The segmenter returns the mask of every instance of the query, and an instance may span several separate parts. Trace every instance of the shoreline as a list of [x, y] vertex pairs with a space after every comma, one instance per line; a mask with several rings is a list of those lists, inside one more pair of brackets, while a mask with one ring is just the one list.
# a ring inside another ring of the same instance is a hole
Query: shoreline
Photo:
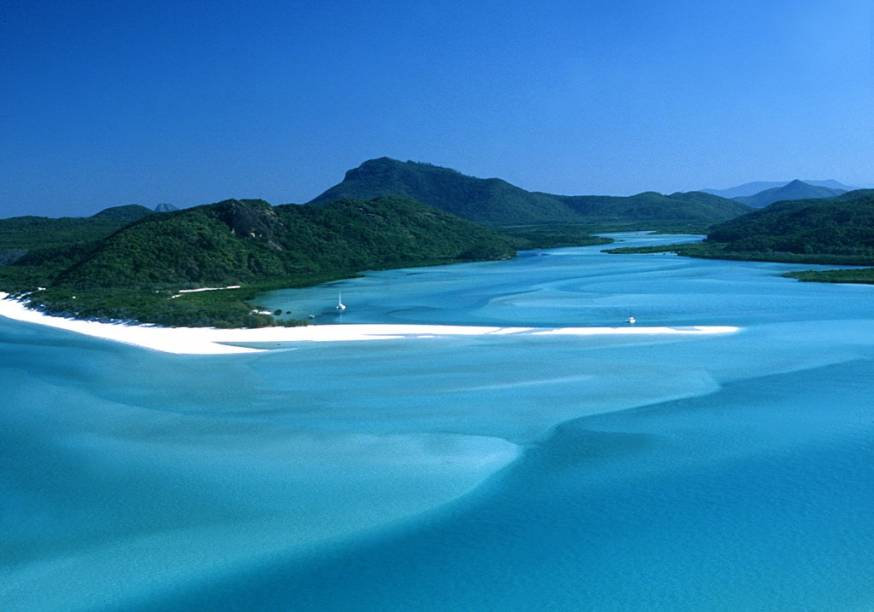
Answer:
[[340, 342], [412, 339], [430, 339], [442, 337], [496, 336], [509, 335], [544, 336], [700, 336], [733, 334], [741, 330], [737, 326], [718, 326], [648, 327], [644, 326], [604, 327], [573, 327], [551, 328], [412, 324], [344, 324], [230, 329], [208, 328], [177, 328], [90, 321], [48, 315], [29, 308], [21, 302], [13, 299], [6, 293], [0, 292], [0, 316], [20, 322], [35, 324], [166, 353], [181, 355], [221, 355], [265, 352], [274, 349], [237, 346], [233, 344], [262, 343]]

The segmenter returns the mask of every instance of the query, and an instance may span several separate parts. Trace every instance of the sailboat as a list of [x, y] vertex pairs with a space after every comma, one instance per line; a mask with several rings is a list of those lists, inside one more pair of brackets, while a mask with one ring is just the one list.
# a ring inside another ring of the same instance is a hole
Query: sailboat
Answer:
[[347, 308], [345, 304], [343, 304], [342, 299], [342, 292], [338, 292], [338, 301], [336, 307], [337, 313], [341, 313], [345, 312], [346, 308]]

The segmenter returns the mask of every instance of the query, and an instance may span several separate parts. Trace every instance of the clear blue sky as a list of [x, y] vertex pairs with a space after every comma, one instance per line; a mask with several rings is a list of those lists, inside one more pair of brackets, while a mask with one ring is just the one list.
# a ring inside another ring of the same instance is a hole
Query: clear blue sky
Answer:
[[720, 187], [756, 179], [834, 178], [857, 185], [874, 181], [874, 61], [871, 0], [676, 1], [330, 2], [42, 2], [1, 0], [0, 11], [0, 214], [81, 214], [122, 203], [204, 203], [228, 197], [263, 197], [275, 203], [306, 201], [342, 178], [344, 170], [381, 155], [443, 164], [476, 176], [501, 176], [525, 188], [564, 193], [622, 193]]

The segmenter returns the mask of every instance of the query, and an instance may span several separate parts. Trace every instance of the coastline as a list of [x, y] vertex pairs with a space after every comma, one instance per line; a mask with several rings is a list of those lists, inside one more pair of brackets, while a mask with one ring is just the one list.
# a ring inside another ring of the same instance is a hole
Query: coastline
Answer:
[[13, 299], [6, 293], [0, 292], [0, 316], [16, 321], [42, 325], [88, 336], [178, 355], [220, 355], [264, 352], [272, 349], [238, 346], [234, 344], [261, 343], [343, 342], [493, 335], [563, 336], [699, 336], [732, 334], [741, 330], [737, 326], [696, 326], [668, 327], [664, 326], [580, 327], [549, 328], [411, 324], [349, 324], [315, 325], [296, 327], [268, 327], [247, 329], [179, 328], [101, 322], [51, 316], [29, 308], [23, 303]]

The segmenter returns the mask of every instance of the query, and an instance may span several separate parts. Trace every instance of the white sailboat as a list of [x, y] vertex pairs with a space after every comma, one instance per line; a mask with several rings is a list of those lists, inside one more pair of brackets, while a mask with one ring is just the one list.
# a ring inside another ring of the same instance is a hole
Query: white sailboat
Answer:
[[345, 312], [346, 308], [347, 308], [345, 304], [343, 304], [342, 299], [342, 292], [338, 292], [338, 301], [336, 307], [337, 313], [341, 313]]

